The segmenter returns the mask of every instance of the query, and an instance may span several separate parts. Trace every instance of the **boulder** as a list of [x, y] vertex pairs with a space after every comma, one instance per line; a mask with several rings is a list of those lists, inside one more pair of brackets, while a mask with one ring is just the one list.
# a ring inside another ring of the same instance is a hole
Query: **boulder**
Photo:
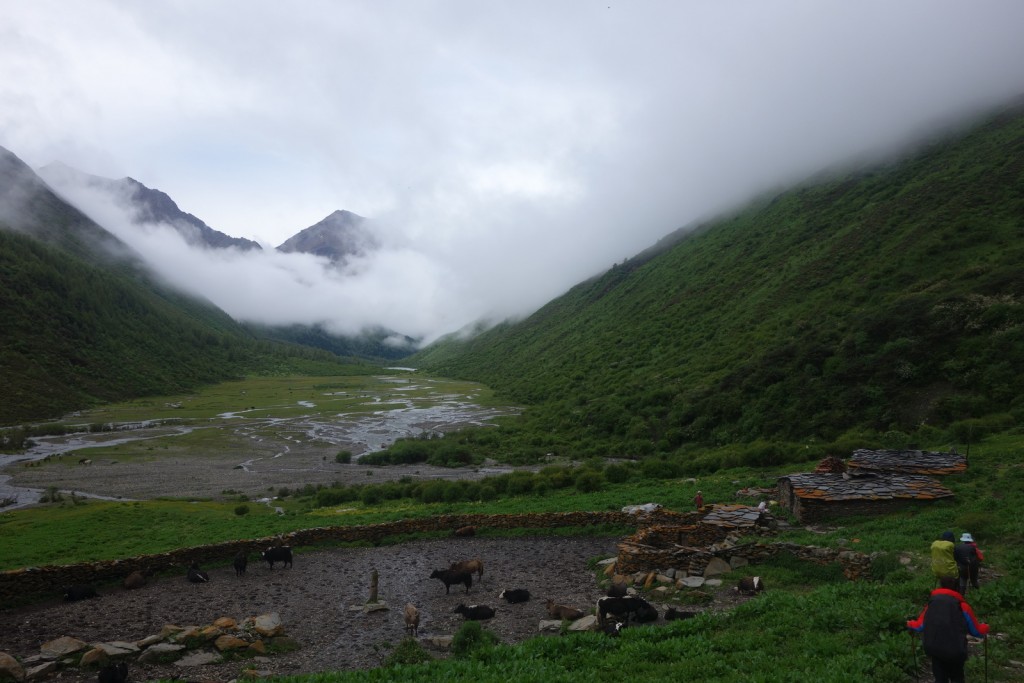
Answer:
[[87, 643], [79, 639], [67, 636], [63, 636], [47, 642], [42, 645], [40, 649], [40, 653], [44, 659], [53, 660], [82, 651], [88, 647]]
[[0, 652], [0, 680], [12, 680], [20, 683], [26, 679], [26, 672], [19, 662], [11, 655], [4, 652]]
[[197, 651], [186, 656], [174, 662], [175, 666], [186, 667], [200, 666], [218, 663], [222, 661], [221, 656], [217, 653], [205, 651]]
[[538, 631], [544, 633], [559, 633], [561, 630], [562, 620], [541, 620], [539, 623]]
[[101, 650], [107, 655], [114, 658], [123, 657], [137, 653], [140, 649], [136, 644], [123, 641], [112, 641], [110, 642], [96, 643], [94, 647]]
[[217, 627], [221, 629], [233, 629], [237, 627], [237, 621], [230, 617], [221, 617], [213, 622], [213, 626]]
[[109, 662], [110, 656], [102, 649], [98, 647], [94, 647], [83, 654], [79, 662], [79, 667], [85, 668], [90, 667], [99, 667]]
[[573, 632], [593, 631], [597, 629], [597, 615], [587, 615], [571, 623], [568, 627], [568, 631]]
[[733, 570], [729, 563], [719, 558], [716, 557], [711, 559], [705, 568], [703, 574], [705, 578], [727, 573]]
[[58, 670], [59, 666], [58, 662], [54, 661], [48, 661], [29, 668], [26, 672], [26, 681], [32, 681], [42, 679], [47, 677]]
[[271, 637], [277, 635], [283, 631], [283, 625], [280, 617], [278, 613], [269, 613], [253, 618], [252, 623], [254, 630], [262, 636], [267, 637]]
[[214, 644], [217, 650], [221, 652], [233, 650], [244, 649], [248, 647], [251, 644], [247, 641], [232, 635], [222, 635], [215, 640]]
[[177, 656], [177, 654], [185, 650], [185, 645], [160, 642], [155, 644], [144, 650], [138, 659], [139, 663], [148, 664], [160, 663]]

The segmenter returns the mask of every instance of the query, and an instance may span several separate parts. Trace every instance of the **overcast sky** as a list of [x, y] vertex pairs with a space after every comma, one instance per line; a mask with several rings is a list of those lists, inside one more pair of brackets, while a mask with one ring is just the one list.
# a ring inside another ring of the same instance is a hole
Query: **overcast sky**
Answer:
[[646, 248], [672, 230], [834, 164], [882, 152], [934, 126], [1024, 92], [1024, 3], [1017, 0], [736, 0], [301, 0], [165, 0], [0, 0], [0, 143], [34, 167], [58, 160], [97, 176], [134, 178], [163, 192], [218, 231], [275, 246], [339, 208], [377, 219], [385, 248], [344, 278], [310, 259], [197, 257], [152, 230], [138, 249], [159, 255], [230, 314], [268, 322], [324, 322], [347, 333], [373, 322], [428, 339], [481, 318], [530, 313], [574, 284]]

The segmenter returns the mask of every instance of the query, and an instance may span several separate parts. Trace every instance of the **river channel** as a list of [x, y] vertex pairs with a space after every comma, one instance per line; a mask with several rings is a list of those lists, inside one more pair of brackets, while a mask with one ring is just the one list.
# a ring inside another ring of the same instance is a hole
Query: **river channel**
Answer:
[[[254, 499], [269, 498], [280, 488], [297, 489], [309, 485], [371, 483], [405, 478], [479, 478], [513, 469], [500, 466], [452, 469], [418, 465], [370, 468], [358, 462], [361, 456], [387, 447], [399, 438], [439, 434], [469, 426], [491, 426], [496, 417], [518, 413], [515, 407], [485, 407], [474, 402], [471, 395], [447, 391], [443, 384], [434, 385], [401, 376], [380, 378], [381, 393], [361, 392], [359, 410], [337, 411], [325, 408], [335, 395], [324, 391], [321, 397], [221, 413], [205, 419], [178, 420], [165, 418], [109, 424], [111, 431], [38, 437], [31, 448], [21, 453], [0, 455], [0, 499], [8, 503], [0, 512], [36, 504], [45, 491], [56, 490], [64, 495], [116, 500], [133, 500], [166, 497], [224, 498], [243, 494]], [[220, 430], [213, 440], [217, 447], [200, 449], [180, 448], [180, 444], [201, 430]], [[353, 454], [350, 463], [336, 462], [335, 455], [342, 450]]]

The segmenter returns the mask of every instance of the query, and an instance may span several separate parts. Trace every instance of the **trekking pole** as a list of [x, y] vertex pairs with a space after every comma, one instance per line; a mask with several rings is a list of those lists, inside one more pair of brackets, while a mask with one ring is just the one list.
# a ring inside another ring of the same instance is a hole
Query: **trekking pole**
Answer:
[[913, 663], [913, 669], [916, 680], [917, 678], [918, 670], [918, 666], [916, 652], [916, 648], [915, 639], [913, 631], [908, 631], [911, 646]]
[[989, 663], [988, 644], [988, 639], [987, 634], [984, 638], [984, 647], [985, 669], [985, 683], [988, 683], [988, 667]]

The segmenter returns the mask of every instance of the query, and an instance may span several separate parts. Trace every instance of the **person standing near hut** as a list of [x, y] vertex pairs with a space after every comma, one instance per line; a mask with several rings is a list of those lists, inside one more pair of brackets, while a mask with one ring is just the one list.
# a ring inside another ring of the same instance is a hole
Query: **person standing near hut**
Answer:
[[931, 592], [928, 603], [917, 618], [906, 622], [907, 628], [922, 634], [922, 648], [932, 661], [932, 670], [936, 683], [957, 682], [964, 683], [964, 668], [968, 655], [967, 634], [984, 639], [990, 631], [988, 624], [979, 622], [968, 604], [955, 589], [957, 579], [943, 575], [940, 587]]
[[931, 568], [937, 580], [941, 583], [942, 577], [951, 577], [956, 580], [959, 576], [957, 564], [954, 557], [954, 533], [948, 530], [943, 532], [940, 538], [931, 544]]
[[957, 564], [959, 575], [959, 590], [962, 595], [966, 595], [968, 580], [973, 588], [978, 589], [979, 585], [978, 579], [980, 563], [984, 560], [983, 555], [970, 533], [964, 532], [954, 550], [954, 558]]
[[699, 510], [704, 506], [704, 502], [702, 494], [702, 491], [698, 490], [693, 500], [695, 507]]

